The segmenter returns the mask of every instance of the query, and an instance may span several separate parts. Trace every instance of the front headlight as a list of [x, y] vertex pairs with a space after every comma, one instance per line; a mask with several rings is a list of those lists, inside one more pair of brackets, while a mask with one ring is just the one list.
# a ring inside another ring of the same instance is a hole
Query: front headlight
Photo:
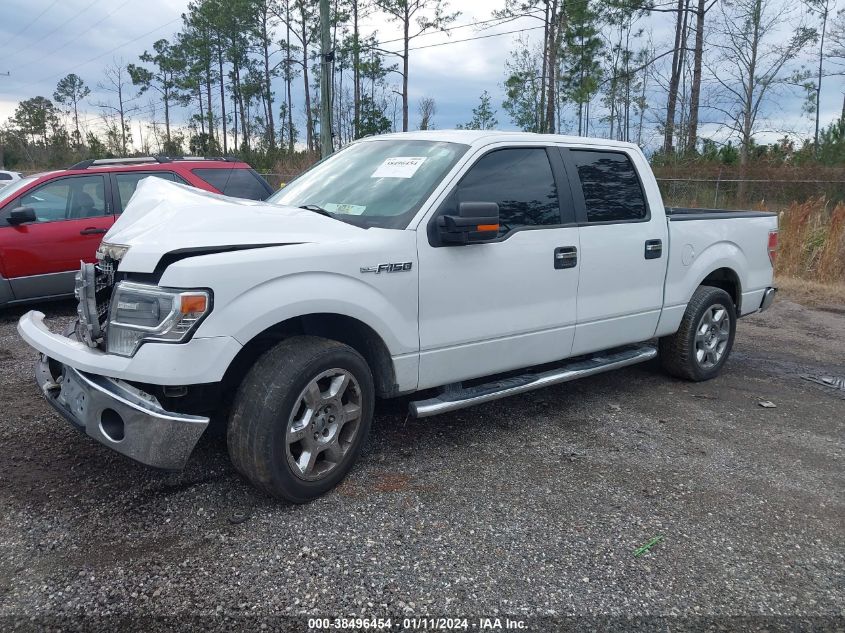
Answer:
[[179, 343], [186, 341], [202, 319], [211, 310], [211, 293], [205, 290], [172, 290], [149, 285], [129, 282], [121, 282], [116, 285], [110, 305], [107, 335], [107, 351], [113, 354], [131, 357], [143, 342], [150, 341]]

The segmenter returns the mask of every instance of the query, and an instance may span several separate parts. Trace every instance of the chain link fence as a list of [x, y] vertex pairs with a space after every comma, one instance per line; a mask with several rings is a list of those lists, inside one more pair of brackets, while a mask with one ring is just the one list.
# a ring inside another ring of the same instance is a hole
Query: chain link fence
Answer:
[[729, 179], [699, 179], [657, 178], [666, 206], [734, 209], [763, 208], [778, 210], [788, 207], [793, 202], [803, 202], [813, 199], [824, 198], [832, 205], [845, 201], [845, 181], [825, 180], [809, 180]]
[[279, 173], [259, 172], [262, 177], [269, 183], [274, 190], [277, 190], [285, 184], [289, 182], [299, 175], [298, 173]]

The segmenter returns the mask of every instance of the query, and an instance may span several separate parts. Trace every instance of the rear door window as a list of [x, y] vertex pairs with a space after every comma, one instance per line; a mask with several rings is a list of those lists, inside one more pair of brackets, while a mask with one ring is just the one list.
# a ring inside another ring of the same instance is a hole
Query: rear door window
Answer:
[[118, 173], [113, 175], [117, 190], [117, 213], [122, 213], [136, 189], [140, 180], [149, 177], [158, 177], [173, 182], [177, 181], [174, 173], [166, 171], [151, 171], [149, 172], [134, 172]]
[[264, 200], [273, 192], [262, 178], [251, 169], [237, 168], [198, 168], [191, 171], [226, 196], [257, 200]]
[[645, 220], [648, 215], [648, 209], [638, 175], [628, 156], [623, 153], [618, 152], [583, 150], [570, 150], [569, 153], [576, 167], [582, 188], [587, 215], [588, 222], [620, 222]]

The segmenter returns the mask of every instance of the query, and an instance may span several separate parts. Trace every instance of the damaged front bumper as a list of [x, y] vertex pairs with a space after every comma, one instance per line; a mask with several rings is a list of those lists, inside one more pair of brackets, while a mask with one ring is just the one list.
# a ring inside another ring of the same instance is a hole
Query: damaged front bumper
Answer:
[[173, 413], [163, 409], [154, 397], [122, 381], [79, 371], [69, 366], [58, 363], [41, 354], [36, 367], [36, 380], [49, 404], [74, 426], [102, 444], [139, 462], [157, 468], [172, 470], [183, 468], [201, 435], [208, 426], [209, 417]]
[[[49, 404], [75, 427], [106, 446], [143, 464], [161, 469], [174, 470], [183, 468], [190, 456], [197, 442], [209, 424], [209, 417], [176, 413], [165, 410], [155, 397], [125, 381], [71, 366], [41, 352], [35, 369], [36, 381]], [[21, 333], [28, 342], [35, 336], [42, 336], [49, 345], [45, 348], [57, 350], [56, 356], [62, 357], [65, 353], [77, 351], [92, 354], [78, 339], [72, 327], [61, 336], [48, 331], [43, 323], [43, 314], [22, 316], [20, 325]], [[99, 355], [98, 360], [112, 360], [108, 355]]]

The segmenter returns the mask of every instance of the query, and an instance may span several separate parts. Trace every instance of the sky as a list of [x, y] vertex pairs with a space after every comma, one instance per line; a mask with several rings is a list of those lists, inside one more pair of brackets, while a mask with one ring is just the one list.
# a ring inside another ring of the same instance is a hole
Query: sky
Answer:
[[[97, 104], [110, 96], [96, 88], [104, 67], [115, 59], [133, 62], [158, 39], [171, 36], [180, 29], [182, 12], [187, 8], [188, 0], [0, 0], [0, 123], [10, 116], [19, 100], [39, 95], [51, 98], [57, 81], [71, 71], [81, 76], [92, 89], [83, 116], [91, 127], [98, 124]], [[493, 97], [500, 129], [514, 129], [506, 113], [502, 110], [504, 67], [518, 33], [416, 50], [411, 53], [410, 84], [411, 126], [418, 124], [417, 103], [422, 96], [434, 97], [438, 108], [433, 122], [437, 128], [449, 128], [468, 121], [482, 91], [487, 90]], [[414, 40], [417, 47], [538, 26], [538, 21], [528, 18], [485, 30], [470, 25], [490, 18], [491, 10], [502, 7], [504, 0], [452, 0], [451, 7], [462, 12], [455, 25], [468, 25], [449, 34], [436, 33]], [[778, 98], [771, 108], [779, 128], [791, 128], [807, 135], [812, 127], [808, 116], [800, 114], [800, 97], [794, 94]], [[843, 81], [841, 77], [829, 79], [828, 89], [823, 94], [821, 123], [825, 124], [837, 118], [841, 108]], [[656, 50], [668, 50], [672, 37], [671, 16], [659, 14], [649, 18]], [[382, 41], [398, 37], [400, 33], [397, 25], [379, 16], [370, 16], [362, 20], [364, 33], [377, 29]], [[521, 34], [537, 42], [542, 38], [542, 29]], [[780, 134], [775, 131], [761, 135], [761, 141], [773, 140]], [[278, 100], [282, 93], [282, 80], [276, 80], [275, 90]], [[718, 134], [715, 125], [705, 126], [702, 133]], [[149, 96], [137, 100], [138, 106], [147, 107]], [[658, 109], [663, 96], [654, 100]], [[656, 134], [645, 142], [655, 143]], [[656, 109], [652, 115], [655, 119], [660, 115]]]

